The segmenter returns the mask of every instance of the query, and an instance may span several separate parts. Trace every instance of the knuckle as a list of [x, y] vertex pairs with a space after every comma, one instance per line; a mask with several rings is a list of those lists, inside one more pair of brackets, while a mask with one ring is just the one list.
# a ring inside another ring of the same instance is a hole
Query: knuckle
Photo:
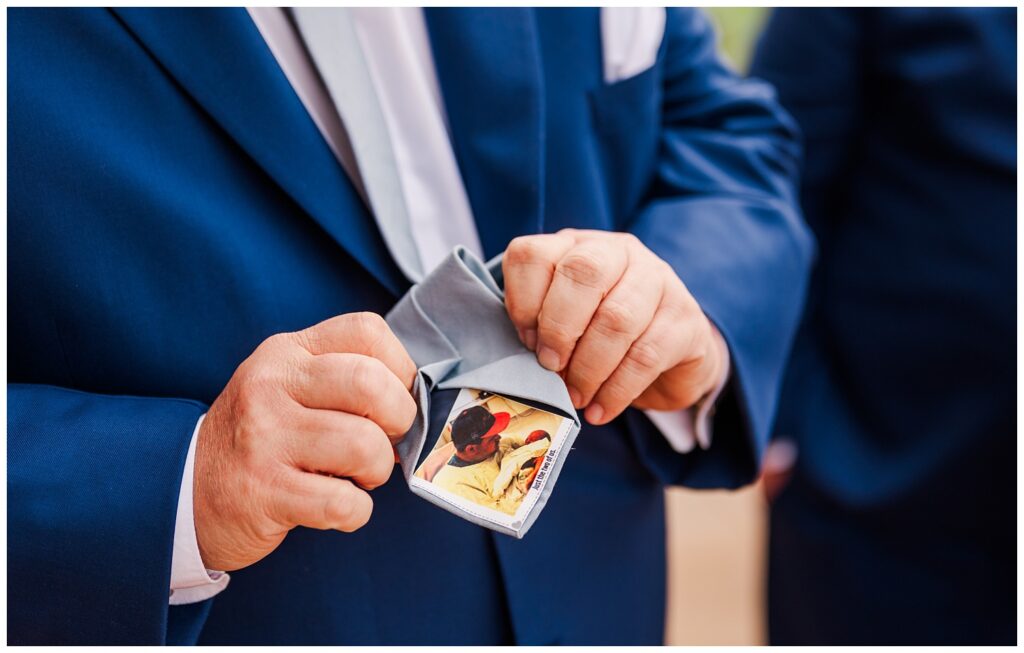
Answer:
[[343, 495], [336, 495], [327, 505], [328, 523], [335, 524], [337, 529], [346, 532], [353, 532], [365, 526], [369, 520], [372, 510], [372, 498], [357, 489], [356, 493], [347, 496]]
[[383, 363], [376, 359], [366, 356], [356, 356], [351, 358], [349, 374], [350, 391], [353, 391], [365, 401], [368, 406], [374, 397], [378, 396], [386, 380], [387, 370]]
[[257, 349], [266, 352], [275, 352], [286, 348], [292, 345], [296, 337], [300, 336], [301, 331], [297, 333], [279, 333], [271, 335], [260, 344]]
[[630, 365], [638, 372], [642, 374], [648, 374], [656, 372], [660, 368], [661, 362], [660, 350], [647, 340], [638, 340], [632, 345], [627, 353], [626, 358]]
[[258, 462], [260, 449], [260, 442], [264, 439], [252, 429], [245, 428], [237, 431], [232, 439], [232, 451], [234, 458], [243, 470], [246, 470], [246, 480], [252, 477], [248, 472], [258, 466]]
[[348, 456], [357, 464], [359, 469], [367, 468], [372, 466], [376, 457], [379, 455], [379, 446], [375, 443], [371, 429], [365, 427], [352, 429], [348, 434]]
[[571, 363], [567, 375], [567, 382], [585, 395], [589, 396], [589, 393], [594, 391], [604, 379], [608, 372], [602, 374], [599, 370], [598, 361], [591, 356], [581, 356], [575, 355]]
[[506, 249], [504, 260], [512, 266], [532, 263], [541, 258], [541, 247], [537, 238], [530, 236], [520, 236], [515, 238], [511, 241]]
[[556, 273], [577, 285], [589, 288], [601, 288], [605, 276], [601, 262], [595, 252], [587, 251], [575, 251], [568, 254], [556, 265]]
[[695, 306], [690, 306], [688, 302], [680, 301], [676, 298], [664, 302], [660, 308], [659, 313], [673, 323], [677, 323], [690, 320], [694, 315], [694, 310]]
[[279, 334], [272, 338], [280, 337], [275, 346], [278, 350], [282, 350], [288, 346], [297, 345], [307, 352], [317, 352], [322, 351], [325, 343], [324, 335], [321, 328], [314, 326], [296, 332]]
[[638, 237], [632, 233], [625, 232], [619, 234], [622, 241], [626, 246], [635, 248], [640, 247], [646, 249], [646, 247]]
[[254, 350], [254, 354], [263, 354], [274, 350], [282, 345], [283, 333], [277, 333], [269, 336], [260, 342]]
[[243, 415], [250, 415], [266, 404], [266, 397], [278, 384], [277, 374], [272, 366], [255, 364], [248, 364], [239, 369], [239, 377], [234, 389], [234, 397], [236, 406]]
[[284, 502], [280, 501], [279, 497], [292, 491], [292, 485], [287, 479], [287, 474], [276, 469], [268, 471], [264, 478], [257, 481], [248, 478], [241, 480], [238, 493], [249, 498], [248, 506], [251, 515], [259, 515], [265, 520], [279, 524], [286, 523], [290, 525], [295, 522], [295, 515], [291, 514]]
[[324, 503], [323, 514], [323, 523], [332, 526], [336, 526], [348, 532], [356, 516], [355, 503], [347, 494], [335, 493], [326, 499]]
[[548, 315], [542, 315], [539, 321], [538, 331], [541, 339], [548, 345], [553, 345], [557, 348], [569, 346], [577, 340], [581, 334], [578, 329], [568, 323], [560, 321]]
[[368, 489], [374, 489], [383, 485], [389, 480], [394, 468], [394, 460], [390, 446], [387, 449], [387, 455], [378, 455], [374, 463], [368, 471], [366, 479]]
[[278, 522], [298, 523], [300, 517], [288, 510], [287, 503], [281, 500], [281, 496], [298, 495], [299, 491], [290, 469], [284, 465], [275, 463], [266, 465], [262, 475], [258, 477], [254, 474], [248, 474], [241, 482], [239, 488], [241, 494], [250, 499], [250, 508], [255, 511], [259, 511], [265, 518]]
[[[284, 508], [284, 502], [277, 502], [271, 499], [287, 494], [298, 496], [303, 496], [303, 487], [295, 479], [299, 476], [286, 466], [282, 465], [271, 470], [263, 481], [263, 486], [260, 492], [264, 499], [268, 513], [274, 508]], [[247, 489], [252, 497], [254, 488], [250, 485]], [[295, 516], [289, 515], [289, 522]]]
[[355, 339], [363, 345], [372, 352], [390, 330], [383, 317], [376, 313], [366, 311], [349, 314], [347, 318], [349, 327]]
[[302, 393], [302, 389], [310, 383], [311, 371], [306, 365], [291, 364], [287, 365], [283, 365], [278, 373], [278, 387], [293, 399]]
[[248, 481], [265, 478], [265, 467], [274, 456], [270, 453], [272, 433], [260, 423], [248, 424], [235, 430], [232, 439], [232, 448], [237, 461], [246, 471], [245, 477]]
[[605, 335], [612, 336], [633, 336], [637, 334], [639, 325], [636, 311], [620, 301], [607, 299], [599, 307], [595, 315], [594, 326]]
[[[291, 476], [289, 467], [279, 463], [267, 466], [260, 482], [264, 490], [269, 489], [274, 491], [287, 492], [295, 492], [294, 484], [291, 480]], [[274, 494], [273, 491], [268, 494]]]
[[601, 387], [597, 401], [608, 410], [613, 410], [629, 403], [640, 394], [639, 390], [634, 390], [627, 381], [627, 380], [617, 374], [616, 377], [611, 378]]
[[380, 314], [369, 311], [363, 311], [350, 314], [353, 322], [368, 333], [379, 333], [388, 330], [386, 322]]

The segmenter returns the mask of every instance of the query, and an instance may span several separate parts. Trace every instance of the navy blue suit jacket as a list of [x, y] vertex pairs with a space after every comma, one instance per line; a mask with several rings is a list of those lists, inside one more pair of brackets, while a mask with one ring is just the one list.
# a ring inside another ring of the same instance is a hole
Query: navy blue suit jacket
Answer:
[[1007, 643], [1015, 640], [1016, 497], [1016, 9], [879, 9], [781, 9], [775, 13], [760, 44], [752, 71], [776, 85], [783, 103], [797, 119], [806, 137], [802, 203], [821, 248], [803, 323], [787, 376], [776, 430], [799, 443], [799, 457], [794, 485], [779, 498], [772, 521], [772, 640], [781, 643]]
[[413, 497], [398, 474], [375, 493], [371, 524], [354, 534], [296, 529], [270, 557], [233, 575], [230, 587], [211, 602], [168, 608], [173, 519], [185, 455], [194, 424], [242, 360], [267, 336], [350, 311], [387, 311], [407, 287], [369, 215], [244, 10], [19, 10], [9, 12], [9, 477], [8, 622], [11, 642], [258, 642], [337, 643], [660, 642], [665, 590], [662, 486], [732, 487], [751, 480], [773, 416], [779, 374], [800, 312], [811, 247], [795, 206], [796, 132], [767, 85], [740, 80], [718, 62], [708, 22], [696, 11], [672, 10], [655, 67], [613, 85], [603, 83], [597, 10], [427, 10], [427, 22], [457, 158], [488, 256], [499, 253], [513, 236], [573, 226], [633, 232], [675, 268], [730, 343], [734, 376], [709, 450], [677, 455], [641, 413], [633, 411], [604, 428], [584, 428], [544, 514], [524, 541], [493, 535]]

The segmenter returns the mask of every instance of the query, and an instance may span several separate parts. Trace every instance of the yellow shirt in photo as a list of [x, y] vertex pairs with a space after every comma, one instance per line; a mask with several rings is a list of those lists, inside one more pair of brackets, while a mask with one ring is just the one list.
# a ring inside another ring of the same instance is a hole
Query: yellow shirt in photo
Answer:
[[447, 491], [482, 506], [511, 515], [515, 513], [526, 493], [525, 481], [532, 472], [532, 468], [523, 469], [523, 465], [546, 452], [551, 443], [548, 437], [525, 445], [525, 435], [502, 435], [497, 450], [494, 455], [478, 463], [466, 465], [461, 464], [454, 458], [438, 471], [432, 482]]

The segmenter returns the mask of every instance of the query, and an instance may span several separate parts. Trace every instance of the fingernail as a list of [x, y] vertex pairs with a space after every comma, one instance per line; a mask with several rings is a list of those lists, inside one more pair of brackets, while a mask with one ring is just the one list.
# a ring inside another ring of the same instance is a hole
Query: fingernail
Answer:
[[524, 342], [525, 345], [529, 350], [534, 351], [536, 347], [537, 339], [537, 333], [536, 329], [526, 329], [524, 333], [525, 337]]
[[574, 407], [579, 408], [581, 407], [581, 396], [578, 390], [571, 386], [568, 386], [567, 388], [570, 399]]
[[586, 409], [584, 416], [588, 422], [594, 425], [598, 425], [604, 414], [603, 408], [599, 404], [593, 403]]
[[559, 371], [561, 367], [559, 354], [552, 349], [543, 345], [538, 352], [538, 360], [542, 366], [552, 371]]

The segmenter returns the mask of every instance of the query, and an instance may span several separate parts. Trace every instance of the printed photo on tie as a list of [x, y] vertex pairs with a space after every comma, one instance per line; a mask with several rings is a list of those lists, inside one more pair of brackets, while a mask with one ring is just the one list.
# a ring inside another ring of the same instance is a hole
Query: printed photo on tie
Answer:
[[537, 501], [547, 481], [548, 473], [573, 424], [572, 420], [500, 395], [480, 390], [461, 389], [435, 445], [416, 470], [410, 483], [472, 514], [509, 526], [521, 521]]

